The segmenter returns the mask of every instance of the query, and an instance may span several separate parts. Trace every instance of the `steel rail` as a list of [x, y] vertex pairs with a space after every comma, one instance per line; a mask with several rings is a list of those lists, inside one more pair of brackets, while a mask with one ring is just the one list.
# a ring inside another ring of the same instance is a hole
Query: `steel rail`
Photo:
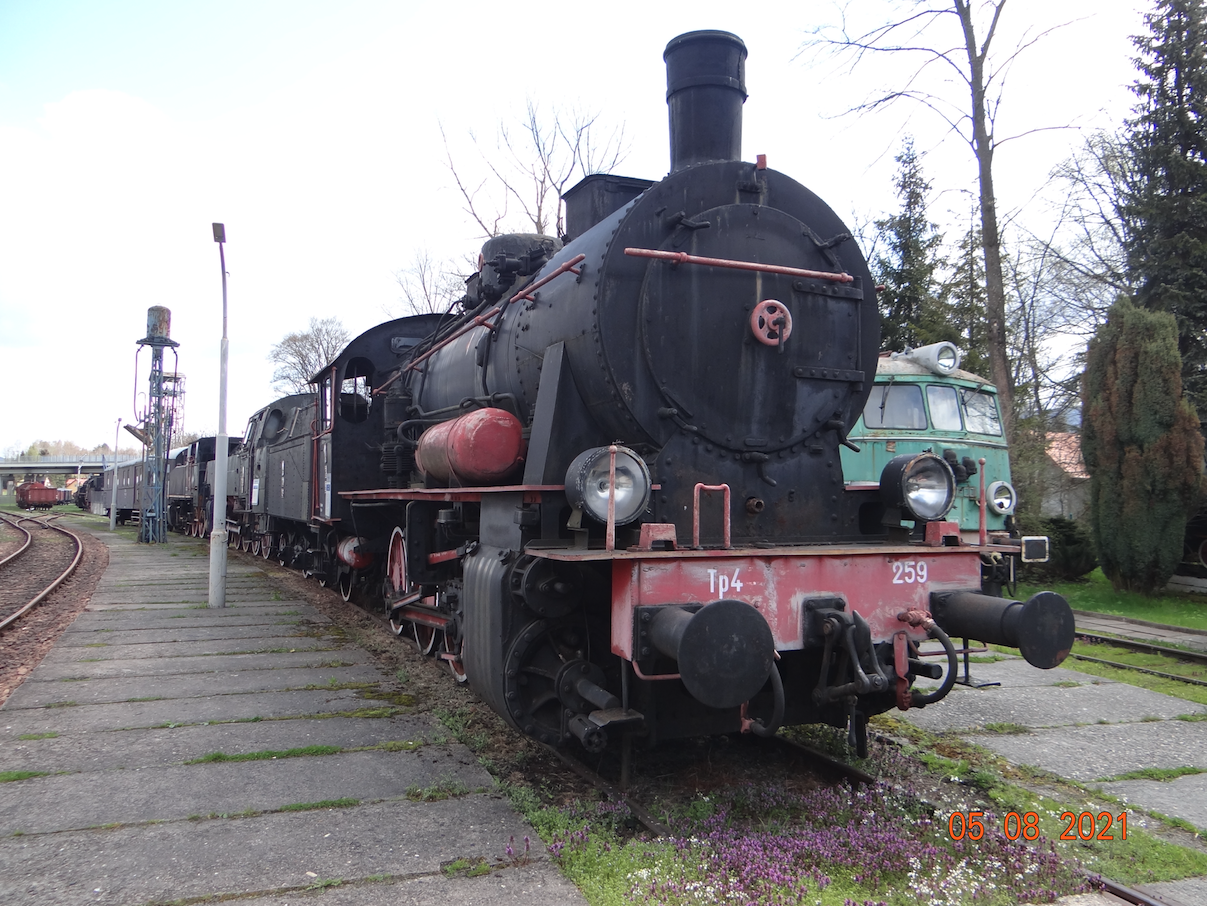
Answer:
[[1174, 648], [1142, 640], [1101, 635], [1080, 631], [1075, 632], [1076, 637], [1097, 644], [1108, 644], [1132, 650], [1165, 655], [1199, 663], [1207, 664], [1207, 652]]
[[51, 584], [17, 611], [0, 622], [0, 630], [7, 628], [39, 604], [59, 587], [74, 571], [82, 558], [83, 546], [82, 540], [75, 533], [56, 525], [52, 525], [48, 522], [39, 522], [45, 527], [66, 535], [75, 543], [76, 551], [71, 563]]
[[0, 521], [21, 532], [25, 535], [25, 543], [17, 550], [0, 561], [0, 567], [2, 567], [19, 556], [32, 546], [32, 534], [16, 522], [11, 521], [6, 517], [0, 517]]
[[1123, 670], [1128, 670], [1195, 685], [1207, 686], [1207, 681], [1197, 679], [1174, 674], [1170, 674], [1142, 667], [1135, 666], [1070, 652], [1069, 657]]
[[1135, 906], [1182, 906], [1181, 902], [1164, 895], [1159, 898], [1134, 889], [1100, 876], [1091, 876], [1091, 881], [1100, 884], [1105, 892]]
[[854, 766], [835, 758], [807, 745], [788, 738], [778, 733], [772, 737], [776, 742], [825, 766], [842, 774], [850, 780], [863, 784], [873, 784], [877, 782], [878, 778]]
[[645, 809], [618, 788], [560, 748], [542, 742], [538, 744], [555, 756], [579, 776], [591, 783], [611, 799], [626, 806], [635, 818], [652, 833], [660, 837], [673, 834], [669, 827], [656, 819]]

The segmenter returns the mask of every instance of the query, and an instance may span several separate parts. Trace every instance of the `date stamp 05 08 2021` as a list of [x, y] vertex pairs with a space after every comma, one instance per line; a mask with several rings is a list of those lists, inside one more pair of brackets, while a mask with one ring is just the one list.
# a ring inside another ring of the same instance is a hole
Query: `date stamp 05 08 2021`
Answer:
[[[1060, 819], [1068, 822], [1060, 836], [1060, 840], [1111, 841], [1117, 838], [1111, 831], [1113, 825], [1118, 824], [1120, 840], [1127, 840], [1127, 811], [1115, 815], [1104, 810], [1096, 815], [1088, 810], [1076, 814], [1068, 810], [1060, 815]], [[986, 832], [984, 821], [985, 813], [976, 809], [966, 813], [958, 811], [951, 813], [948, 823], [949, 835], [952, 840], [982, 840]], [[1002, 832], [1007, 839], [1014, 841], [1021, 837], [1031, 842], [1039, 837], [1038, 814], [1030, 811], [1022, 814], [1011, 810], [1002, 818]]]

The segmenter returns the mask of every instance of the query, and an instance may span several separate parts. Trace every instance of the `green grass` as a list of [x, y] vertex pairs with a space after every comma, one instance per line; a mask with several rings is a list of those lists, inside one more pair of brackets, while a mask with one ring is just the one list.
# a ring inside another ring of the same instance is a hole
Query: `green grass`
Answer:
[[1206, 769], [1190, 766], [1169, 769], [1157, 768], [1147, 768], [1116, 775], [1100, 778], [1095, 782], [1104, 783], [1138, 779], [1165, 782], [1184, 776], [1207, 773]]
[[324, 889], [326, 888], [337, 887], [343, 884], [343, 880], [338, 878], [325, 879], [319, 878], [307, 887], [308, 890]]
[[51, 731], [47, 732], [22, 734], [18, 736], [18, 740], [27, 741], [50, 738], [55, 738], [59, 736], [58, 732]]
[[46, 776], [48, 772], [25, 770], [19, 770], [15, 771], [0, 771], [0, 783], [14, 782], [41, 776]]
[[470, 788], [460, 781], [443, 778], [429, 787], [409, 786], [404, 794], [409, 800], [429, 802], [461, 797], [470, 793]]
[[468, 877], [475, 877], [491, 873], [492, 868], [482, 857], [470, 858], [462, 857], [442, 866], [442, 870], [447, 876], [452, 877], [458, 874], [463, 874]]
[[1032, 731], [1028, 727], [1012, 723], [998, 723], [992, 722], [984, 725], [984, 730], [989, 733], [1004, 735], [1023, 735], [1028, 734]]
[[319, 756], [337, 754], [343, 751], [341, 747], [328, 745], [311, 745], [311, 746], [295, 748], [284, 750], [264, 750], [230, 755], [222, 752], [213, 752], [195, 759], [189, 760], [183, 763], [188, 765], [227, 762], [235, 762], [282, 759], [298, 757]]
[[1019, 599], [1026, 600], [1040, 590], [1051, 590], [1063, 595], [1074, 609], [1197, 629], [1207, 630], [1207, 600], [1203, 596], [1170, 594], [1147, 597], [1133, 592], [1116, 592], [1099, 568], [1095, 569], [1084, 581], [1059, 583], [1041, 588], [1020, 584], [1017, 591]]
[[333, 808], [345, 808], [354, 807], [360, 804], [360, 800], [353, 798], [339, 798], [341, 799], [324, 800], [306, 803], [295, 803], [286, 805], [281, 807], [280, 811], [298, 811], [313, 810]]

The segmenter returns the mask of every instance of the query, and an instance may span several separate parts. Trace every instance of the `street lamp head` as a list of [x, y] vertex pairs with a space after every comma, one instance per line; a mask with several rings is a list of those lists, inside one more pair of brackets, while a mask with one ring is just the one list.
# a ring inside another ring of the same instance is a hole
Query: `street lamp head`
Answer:
[[221, 243], [225, 243], [225, 229], [223, 223], [214, 223], [212, 224], [214, 239], [215, 242]]

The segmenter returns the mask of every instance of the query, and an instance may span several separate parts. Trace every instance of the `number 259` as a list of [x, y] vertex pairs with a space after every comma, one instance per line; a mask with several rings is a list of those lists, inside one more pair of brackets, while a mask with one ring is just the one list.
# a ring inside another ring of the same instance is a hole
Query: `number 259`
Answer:
[[893, 584], [906, 584], [923, 583], [927, 582], [928, 572], [927, 562], [922, 561], [901, 561], [893, 563]]

